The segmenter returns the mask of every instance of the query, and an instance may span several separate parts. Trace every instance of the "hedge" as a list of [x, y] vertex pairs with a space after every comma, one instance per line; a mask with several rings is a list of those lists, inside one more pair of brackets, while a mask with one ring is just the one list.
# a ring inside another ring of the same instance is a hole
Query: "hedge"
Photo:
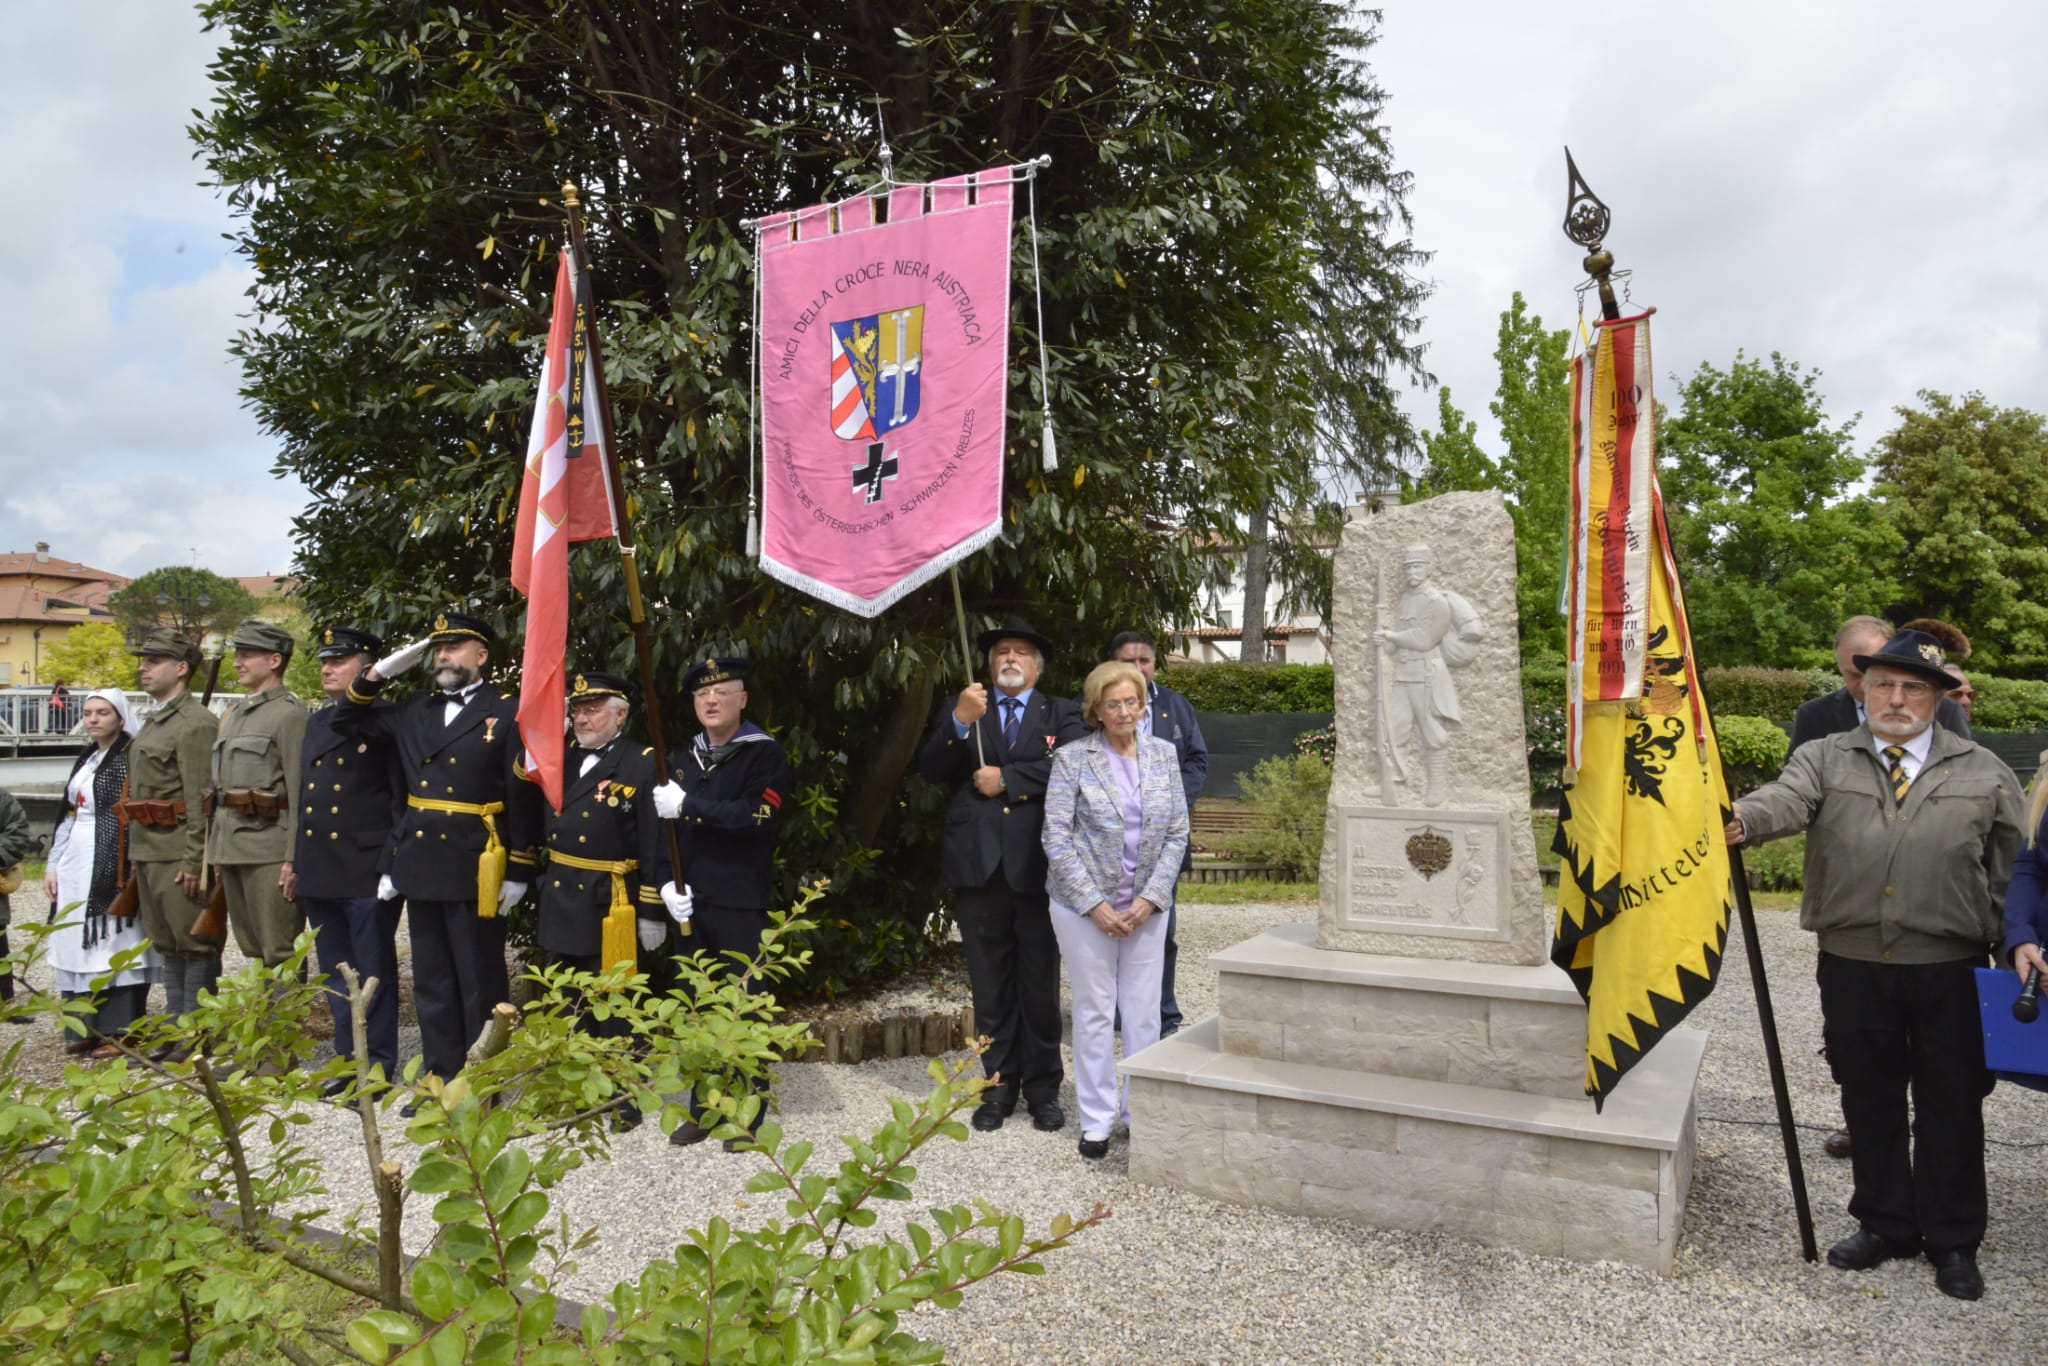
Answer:
[[1334, 712], [1334, 669], [1332, 665], [1222, 662], [1176, 664], [1160, 671], [1160, 681], [1185, 695], [1196, 710], [1245, 714], [1266, 712], [1305, 713]]
[[1713, 714], [1761, 717], [1790, 725], [1800, 704], [1833, 691], [1840, 686], [1840, 678], [1831, 671], [1736, 666], [1707, 668], [1702, 671], [1702, 686]]
[[1976, 695], [1971, 721], [1972, 728], [1990, 731], [2031, 731], [2048, 730], [2048, 683], [2027, 679], [1993, 677], [1989, 675], [1973, 675], [1972, 682]]

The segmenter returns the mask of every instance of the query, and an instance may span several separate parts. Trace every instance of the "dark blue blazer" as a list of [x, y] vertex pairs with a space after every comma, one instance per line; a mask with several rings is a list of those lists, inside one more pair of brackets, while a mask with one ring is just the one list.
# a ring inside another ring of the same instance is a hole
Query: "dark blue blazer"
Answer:
[[[318, 899], [360, 899], [374, 896], [380, 876], [390, 873], [392, 834], [405, 809], [403, 777], [396, 748], [373, 727], [350, 735], [336, 725], [341, 709], [330, 704], [312, 712], [307, 720], [298, 785], [300, 818], [293, 860], [300, 896]], [[388, 713], [391, 704], [378, 702], [375, 712]]]
[[[1035, 688], [1022, 716], [1015, 749], [1004, 746], [996, 697], [976, 725], [982, 739], [978, 750], [974, 732], [958, 736], [950, 697], [943, 700], [918, 764], [923, 778], [950, 791], [941, 855], [942, 882], [950, 888], [980, 888], [1000, 870], [1012, 891], [1044, 896], [1048, 863], [1042, 845], [1044, 799], [1052, 767], [1052, 755], [1057, 746], [1087, 733], [1075, 704]], [[994, 797], [982, 797], [970, 780], [984, 758], [1002, 770], [1005, 788]]]

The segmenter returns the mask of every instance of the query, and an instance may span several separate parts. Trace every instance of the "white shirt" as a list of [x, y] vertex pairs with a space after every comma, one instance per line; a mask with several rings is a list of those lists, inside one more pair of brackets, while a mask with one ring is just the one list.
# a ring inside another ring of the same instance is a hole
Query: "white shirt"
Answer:
[[[1914, 739], [1903, 744], [1904, 754], [1900, 761], [1901, 767], [1909, 782], [1916, 780], [1929, 755], [1934, 737], [1935, 725], [1932, 721]], [[1889, 761], [1884, 752], [1887, 745], [1894, 743], [1872, 736], [1873, 751], [1889, 773]]]
[[444, 725], [452, 724], [463, 708], [468, 704], [476, 690], [482, 686], [482, 680], [480, 679], [461, 690], [458, 696], [448, 698], [444, 711]]

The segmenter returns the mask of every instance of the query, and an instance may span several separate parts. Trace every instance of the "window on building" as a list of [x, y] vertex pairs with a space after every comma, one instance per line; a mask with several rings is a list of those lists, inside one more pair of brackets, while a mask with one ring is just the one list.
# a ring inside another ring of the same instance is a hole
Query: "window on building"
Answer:
[[1233, 613], [1228, 609], [1218, 609], [1216, 614], [1218, 628], [1229, 629], [1233, 627]]

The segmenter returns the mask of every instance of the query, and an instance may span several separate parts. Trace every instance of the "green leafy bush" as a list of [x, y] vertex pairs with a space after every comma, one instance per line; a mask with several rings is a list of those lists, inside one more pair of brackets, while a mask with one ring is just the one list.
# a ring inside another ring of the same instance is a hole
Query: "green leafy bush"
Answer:
[[1751, 891], [1795, 892], [1803, 890], [1803, 861], [1805, 836], [1801, 834], [1757, 846], [1745, 846], [1741, 853]]
[[1334, 712], [1334, 668], [1330, 665], [1222, 662], [1203, 664], [1177, 664], [1160, 679], [1187, 697], [1196, 710], [1244, 714], [1268, 712]]
[[1566, 693], [1562, 666], [1525, 666], [1522, 670], [1522, 689], [1527, 757], [1532, 795], [1539, 798], [1561, 788], [1566, 738]]
[[1739, 795], [1770, 781], [1780, 771], [1789, 752], [1789, 735], [1775, 723], [1763, 717], [1740, 715], [1715, 715], [1713, 725], [1731, 795]]
[[1335, 718], [1329, 725], [1313, 730], [1304, 732], [1296, 737], [1293, 748], [1297, 754], [1310, 754], [1319, 758], [1327, 765], [1334, 765], [1337, 741]]
[[1702, 684], [1709, 706], [1717, 717], [1722, 714], [1758, 717], [1790, 723], [1800, 705], [1841, 685], [1833, 672], [1741, 666], [1737, 667], [1709, 667], [1702, 671]]
[[1318, 881], [1324, 834], [1326, 810], [1332, 767], [1311, 752], [1265, 759], [1240, 780], [1243, 801], [1254, 813], [1254, 824], [1237, 844], [1246, 861], [1274, 865], [1289, 880], [1311, 882]]
[[1972, 728], [1992, 731], [2025, 731], [2048, 730], [2048, 683], [2027, 679], [1978, 675], [1971, 679], [1977, 695], [1971, 719]]

